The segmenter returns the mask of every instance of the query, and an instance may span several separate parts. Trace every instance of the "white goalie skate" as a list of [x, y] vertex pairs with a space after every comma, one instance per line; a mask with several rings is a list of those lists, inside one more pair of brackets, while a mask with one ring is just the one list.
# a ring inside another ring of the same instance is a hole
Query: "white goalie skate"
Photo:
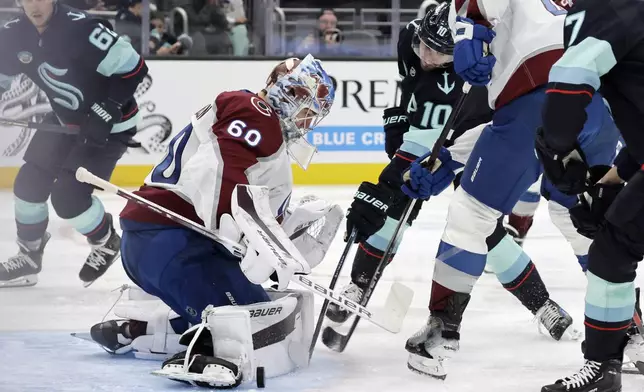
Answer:
[[409, 369], [415, 372], [442, 380], [446, 378], [447, 374], [446, 366], [448, 361], [459, 349], [459, 336], [458, 332], [446, 330], [444, 327], [444, 322], [438, 317], [430, 316], [426, 325], [413, 336], [407, 340], [405, 348], [409, 353], [407, 365]]

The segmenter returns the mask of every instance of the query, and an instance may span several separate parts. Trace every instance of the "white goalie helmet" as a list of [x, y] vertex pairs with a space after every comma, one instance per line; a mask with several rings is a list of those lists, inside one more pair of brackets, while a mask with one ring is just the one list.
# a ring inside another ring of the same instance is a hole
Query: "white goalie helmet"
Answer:
[[320, 122], [329, 112], [335, 96], [335, 91], [332, 80], [323, 68], [321, 62], [309, 54], [302, 60], [295, 58], [290, 58], [283, 61], [275, 67], [267, 79], [266, 100], [279, 117], [284, 139], [287, 144], [289, 154], [302, 168], [306, 169], [316, 151], [315, 147], [306, 140], [305, 135], [317, 126]]

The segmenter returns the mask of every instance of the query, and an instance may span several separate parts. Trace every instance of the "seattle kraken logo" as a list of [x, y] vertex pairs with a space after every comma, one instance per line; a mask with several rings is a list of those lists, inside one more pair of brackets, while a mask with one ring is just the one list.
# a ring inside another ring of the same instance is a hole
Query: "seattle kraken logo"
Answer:
[[438, 83], [437, 84], [438, 88], [447, 95], [453, 90], [455, 86], [455, 82], [452, 82], [450, 86], [449, 82], [449, 78], [448, 80], [449, 72], [445, 71], [443, 74], [444, 80], [444, 84], [442, 85]]
[[56, 77], [60, 77], [66, 75], [68, 71], [67, 69], [59, 69], [52, 66], [47, 63], [42, 63], [38, 68], [38, 73], [44, 83], [60, 97], [54, 97], [53, 101], [61, 106], [70, 110], [78, 110], [81, 101], [83, 101], [83, 94], [79, 89], [69, 84], [56, 79]]

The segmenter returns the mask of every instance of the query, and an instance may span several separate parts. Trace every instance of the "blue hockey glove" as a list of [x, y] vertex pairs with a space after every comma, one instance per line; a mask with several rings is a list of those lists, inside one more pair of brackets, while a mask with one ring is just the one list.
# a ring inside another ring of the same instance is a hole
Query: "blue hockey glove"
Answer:
[[486, 54], [484, 50], [484, 44], [490, 44], [496, 34], [493, 30], [485, 26], [476, 24], [470, 19], [461, 17], [457, 17], [455, 27], [454, 68], [456, 73], [466, 81], [473, 85], [486, 85], [490, 81], [493, 68], [496, 62], [495, 56], [491, 54]]
[[409, 180], [400, 188], [410, 198], [427, 200], [432, 196], [436, 196], [446, 189], [453, 181], [455, 177], [454, 171], [463, 165], [453, 160], [449, 151], [442, 147], [432, 172], [421, 163], [432, 154], [430, 152], [420, 157], [412, 163], [408, 172]]

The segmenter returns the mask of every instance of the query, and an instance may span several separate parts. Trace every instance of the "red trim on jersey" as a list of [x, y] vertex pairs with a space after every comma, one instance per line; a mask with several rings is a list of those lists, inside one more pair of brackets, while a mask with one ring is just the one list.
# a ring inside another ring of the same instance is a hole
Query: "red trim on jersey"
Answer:
[[564, 49], [555, 49], [539, 54], [525, 61], [510, 78], [496, 100], [495, 107], [497, 109], [517, 98], [535, 89], [548, 83], [549, 72], [552, 66], [563, 55]]
[[556, 89], [547, 89], [546, 92], [547, 94], [551, 93], [555, 93], [567, 95], [579, 95], [584, 94], [588, 95], [592, 100], [593, 96], [594, 95], [587, 91], [575, 91]]
[[138, 105], [134, 105], [134, 108], [130, 111], [124, 115], [122, 116], [122, 120], [125, 120], [131, 117], [137, 113], [138, 111]]
[[142, 57], [141, 56], [138, 65], [135, 70], [127, 74], [125, 74], [120, 78], [126, 79], [134, 76], [139, 73], [139, 72], [142, 68], [144, 64], [144, 61]]

